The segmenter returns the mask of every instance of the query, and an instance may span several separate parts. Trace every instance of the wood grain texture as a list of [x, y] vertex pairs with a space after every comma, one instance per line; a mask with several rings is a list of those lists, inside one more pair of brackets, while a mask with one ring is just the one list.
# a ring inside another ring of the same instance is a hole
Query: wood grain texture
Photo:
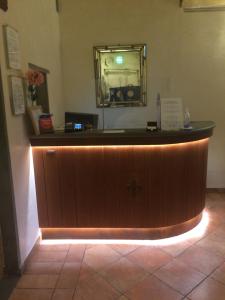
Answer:
[[107, 205], [104, 198], [104, 185], [103, 181], [104, 177], [104, 167], [103, 163], [104, 159], [104, 153], [102, 148], [84, 149], [76, 149], [74, 156], [74, 163], [76, 166], [76, 176], [77, 202], [77, 227], [92, 227], [92, 224], [99, 224], [100, 228], [104, 224], [103, 220], [108, 216], [105, 215], [105, 208]]
[[207, 164], [208, 138], [200, 141], [183, 144], [162, 146], [135, 146], [113, 147], [65, 147], [33, 148], [35, 171], [36, 179], [40, 227], [45, 228], [148, 228], [155, 229], [163, 227], [174, 226], [187, 222], [200, 214], [204, 208]]
[[35, 152], [33, 148], [33, 156], [34, 168], [35, 178], [36, 188], [37, 204], [39, 221], [39, 225], [42, 226], [46, 227], [50, 226], [49, 221], [48, 210], [48, 206], [46, 194], [46, 186], [45, 173], [44, 166], [43, 151], [38, 149], [35, 150]]
[[47, 202], [48, 214], [48, 222], [50, 227], [60, 226], [59, 227], [63, 226], [62, 215], [62, 195], [60, 183], [60, 173], [61, 171], [59, 167], [59, 154], [58, 149], [51, 148], [43, 151], [43, 156], [44, 172], [43, 177], [45, 180], [46, 198]]
[[61, 207], [61, 215], [62, 219], [61, 222], [63, 227], [76, 227], [77, 225], [76, 204], [77, 206], [76, 197], [76, 179], [77, 167], [74, 160], [74, 149], [65, 149], [61, 148], [58, 150], [58, 164], [59, 182], [60, 190], [59, 188], [60, 195], [60, 199], [61, 205], [58, 207]]

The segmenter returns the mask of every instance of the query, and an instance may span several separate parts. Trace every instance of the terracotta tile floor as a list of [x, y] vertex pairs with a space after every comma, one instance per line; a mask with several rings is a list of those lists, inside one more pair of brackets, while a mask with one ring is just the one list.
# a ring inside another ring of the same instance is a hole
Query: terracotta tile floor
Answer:
[[74, 244], [56, 245], [36, 245], [28, 261], [23, 275], [19, 281], [11, 296], [10, 300], [109, 300], [175, 300], [182, 299], [205, 300], [225, 300], [225, 193], [209, 193], [207, 197], [206, 210], [209, 215], [209, 223], [205, 232], [202, 236], [190, 238], [172, 245], [157, 246], [139, 245], [114, 245], [78, 245]]

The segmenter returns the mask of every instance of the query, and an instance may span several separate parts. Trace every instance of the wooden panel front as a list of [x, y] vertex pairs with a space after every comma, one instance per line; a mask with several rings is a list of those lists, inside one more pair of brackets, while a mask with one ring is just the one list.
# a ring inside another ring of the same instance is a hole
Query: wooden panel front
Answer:
[[77, 178], [78, 167], [74, 159], [74, 148], [60, 148], [58, 150], [59, 183], [60, 187], [61, 211], [61, 221], [62, 227], [77, 227], [77, 217], [76, 213], [77, 209], [77, 201], [76, 203], [77, 195], [77, 182], [76, 178]]
[[56, 227], [54, 226], [62, 227], [62, 198], [60, 182], [60, 177], [59, 158], [59, 154], [58, 149], [52, 148], [51, 149], [47, 149], [43, 151], [43, 163], [44, 167], [43, 171], [44, 171], [43, 177], [45, 180], [45, 188], [47, 204], [48, 212], [48, 219], [49, 227]]
[[[146, 210], [148, 206], [147, 193], [145, 158], [143, 151], [139, 149], [135, 149], [132, 147], [113, 148], [109, 147], [104, 149], [104, 164], [101, 169], [103, 173], [104, 202], [108, 205], [104, 207], [104, 218], [103, 227], [109, 227], [111, 228], [115, 227], [119, 228], [128, 227], [142, 227], [143, 221], [147, 217]], [[95, 227], [98, 227], [97, 223]]]
[[76, 186], [77, 191], [76, 195], [77, 209], [77, 227], [89, 227], [93, 224], [99, 224], [99, 226], [103, 226], [104, 220], [107, 216], [105, 214], [105, 208], [107, 205], [104, 200], [104, 185], [103, 180], [104, 176], [103, 172], [104, 166], [103, 162], [104, 158], [104, 153], [102, 148], [88, 148], [82, 149], [79, 148], [74, 150], [74, 164], [76, 167], [76, 172], [75, 176]]
[[40, 226], [47, 228], [149, 228], [155, 228], [171, 226], [188, 221], [201, 213], [204, 207], [207, 164], [208, 139], [184, 144], [158, 146], [88, 147], [75, 147], [33, 148]]
[[35, 149], [35, 152], [33, 149], [33, 160], [34, 164], [35, 180], [36, 185], [37, 205], [38, 211], [39, 223], [40, 227], [52, 227], [49, 223], [48, 210], [48, 206], [46, 194], [46, 184], [44, 167], [43, 150]]

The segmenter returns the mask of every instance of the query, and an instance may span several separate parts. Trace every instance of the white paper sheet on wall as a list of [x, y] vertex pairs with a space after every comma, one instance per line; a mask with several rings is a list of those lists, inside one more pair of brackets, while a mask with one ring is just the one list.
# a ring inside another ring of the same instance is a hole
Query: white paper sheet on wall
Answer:
[[179, 130], [184, 127], [183, 126], [183, 106], [182, 99], [180, 98], [164, 98], [162, 99], [161, 100], [161, 129], [164, 130]]
[[20, 70], [21, 68], [21, 59], [20, 46], [19, 35], [17, 31], [9, 26], [5, 26], [5, 30], [7, 46], [8, 58], [8, 67], [12, 69]]
[[25, 112], [24, 88], [23, 83], [23, 79], [19, 77], [15, 76], [13, 76], [11, 77], [12, 91], [12, 98], [14, 110], [15, 115], [24, 114]]

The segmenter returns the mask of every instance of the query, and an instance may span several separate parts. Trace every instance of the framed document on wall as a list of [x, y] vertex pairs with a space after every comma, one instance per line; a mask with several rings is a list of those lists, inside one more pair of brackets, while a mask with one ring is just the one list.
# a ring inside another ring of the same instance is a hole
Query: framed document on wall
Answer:
[[19, 33], [13, 28], [7, 25], [3, 26], [5, 42], [6, 55], [8, 68], [16, 70], [21, 70], [21, 53], [20, 48]]
[[25, 112], [25, 95], [24, 80], [22, 77], [18, 76], [10, 76], [9, 78], [10, 92], [11, 104], [13, 113], [16, 115], [24, 114]]

